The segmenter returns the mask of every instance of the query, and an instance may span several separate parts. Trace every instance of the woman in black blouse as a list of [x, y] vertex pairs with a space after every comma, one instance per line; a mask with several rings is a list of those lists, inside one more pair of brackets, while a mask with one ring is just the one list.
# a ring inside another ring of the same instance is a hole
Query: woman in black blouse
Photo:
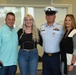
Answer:
[[[76, 68], [76, 66], [75, 68], [74, 66], [76, 59], [76, 28], [75, 19], [73, 15], [71, 14], [67, 14], [64, 21], [64, 26], [66, 31], [60, 43], [61, 55], [62, 69], [62, 75], [75, 75], [76, 73], [76, 69], [73, 69]], [[67, 67], [67, 65], [68, 65], [68, 66]]]
[[29, 13], [24, 19], [23, 26], [23, 28], [21, 29], [19, 29], [18, 34], [20, 48], [18, 57], [18, 61], [21, 75], [36, 75], [38, 63], [38, 55], [37, 44], [41, 44], [40, 45], [42, 44], [42, 40], [40, 34], [39, 35], [39, 30], [37, 28], [35, 24], [35, 22], [33, 18]]

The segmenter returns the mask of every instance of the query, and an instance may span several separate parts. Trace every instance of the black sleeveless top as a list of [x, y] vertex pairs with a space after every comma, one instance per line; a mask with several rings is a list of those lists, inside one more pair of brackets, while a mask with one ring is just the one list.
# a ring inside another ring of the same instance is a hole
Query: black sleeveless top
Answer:
[[[19, 44], [21, 49], [32, 49], [37, 48], [37, 44], [43, 45], [42, 44], [42, 39], [40, 35], [40, 32], [39, 35], [39, 42], [35, 42], [32, 38], [32, 33], [26, 34], [28, 33], [21, 34], [23, 33], [22, 29], [19, 29], [18, 34]], [[21, 37], [21, 35], [22, 35], [22, 36]]]

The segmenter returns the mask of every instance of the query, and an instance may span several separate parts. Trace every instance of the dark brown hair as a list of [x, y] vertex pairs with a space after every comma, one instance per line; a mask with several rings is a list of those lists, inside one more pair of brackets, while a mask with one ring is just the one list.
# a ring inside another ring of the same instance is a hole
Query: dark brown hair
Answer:
[[15, 17], [15, 14], [12, 12], [8, 12], [6, 15], [6, 19], [8, 15], [11, 15]]

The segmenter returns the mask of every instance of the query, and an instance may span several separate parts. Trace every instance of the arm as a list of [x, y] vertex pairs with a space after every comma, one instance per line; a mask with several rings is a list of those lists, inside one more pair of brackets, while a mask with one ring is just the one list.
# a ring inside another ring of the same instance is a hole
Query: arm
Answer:
[[73, 37], [73, 53], [72, 57], [71, 64], [68, 68], [68, 71], [72, 71], [74, 66], [74, 64], [76, 60], [76, 33]]
[[2, 41], [1, 43], [1, 36], [2, 38], [1, 34], [2, 34], [0, 29], [0, 48], [1, 46]]
[[19, 44], [20, 46], [20, 38], [22, 33], [22, 29], [19, 29], [17, 33], [18, 34], [18, 38]]
[[43, 46], [42, 45], [42, 38], [40, 34], [40, 30], [39, 33], [39, 45]]
[[[1, 49], [2, 41], [2, 34], [1, 36], [2, 33], [0, 29], [0, 47]], [[2, 61], [0, 59], [0, 67], [2, 65]]]

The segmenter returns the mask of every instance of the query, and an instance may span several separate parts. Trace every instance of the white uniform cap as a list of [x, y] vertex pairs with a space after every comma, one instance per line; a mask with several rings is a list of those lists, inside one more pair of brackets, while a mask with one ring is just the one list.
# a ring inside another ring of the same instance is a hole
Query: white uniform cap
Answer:
[[52, 15], [57, 13], [58, 11], [58, 9], [54, 7], [48, 6], [50, 7], [45, 7], [44, 10], [46, 15]]

